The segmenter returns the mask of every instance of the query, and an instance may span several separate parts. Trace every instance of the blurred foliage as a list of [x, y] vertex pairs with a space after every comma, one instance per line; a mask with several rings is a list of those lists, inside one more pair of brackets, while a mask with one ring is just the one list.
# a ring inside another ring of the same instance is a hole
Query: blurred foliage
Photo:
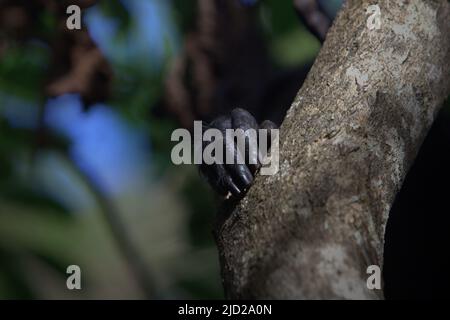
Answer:
[[[34, 31], [38, 37], [20, 41], [0, 38], [0, 298], [143, 298], [142, 291], [132, 277], [126, 262], [118, 251], [100, 213], [101, 209], [86, 179], [71, 157], [72, 142], [69, 138], [43, 128], [42, 113], [46, 98], [43, 89], [51, 62], [49, 46], [41, 40], [53, 38], [57, 22], [50, 12], [42, 11]], [[151, 163], [142, 164], [152, 173], [145, 179], [145, 184], [118, 195], [108, 195], [111, 202], [117, 205], [138, 249], [149, 266], [157, 285], [171, 298], [223, 298], [217, 254], [211, 233], [216, 203], [215, 197], [193, 167], [174, 167], [170, 161], [170, 135], [177, 125], [173, 120], [155, 115], [163, 95], [163, 79], [176, 50], [165, 42], [164, 55], [157, 68], [143, 68], [140, 60], [130, 60], [125, 63], [110, 61], [114, 70], [113, 92], [107, 103], [130, 125], [141, 130], [151, 143]], [[266, 0], [260, 1], [258, 11], [262, 30], [275, 63], [283, 67], [299, 66], [312, 61], [320, 45], [299, 22], [289, 1]], [[155, 6], [166, 4], [170, 9], [170, 19], [181, 38], [195, 26], [195, 8], [193, 1], [177, 0], [152, 0]], [[115, 40], [125, 46], [130, 45], [125, 40], [133, 28], [133, 19], [121, 0], [99, 1], [101, 11], [118, 25]], [[65, 268], [71, 264], [79, 264], [83, 271], [83, 292], [71, 292], [65, 289]], [[78, 190], [73, 196], [67, 182], [49, 188], [39, 169], [39, 162], [49, 158], [53, 159], [47, 172], [63, 175]], [[85, 195], [88, 205], [74, 208], [60, 199]], [[12, 107], [16, 116], [26, 114], [27, 126], [15, 125], [9, 115]], [[65, 198], [56, 196], [54, 190], [66, 194]], [[22, 108], [12, 104], [11, 97]], [[180, 41], [176, 34], [173, 39]]]
[[192, 1], [178, 0], [173, 0], [173, 17], [175, 21], [177, 21], [178, 26], [183, 33], [187, 33], [193, 29], [195, 24], [195, 15], [196, 9]]
[[291, 3], [288, 4], [282, 1], [272, 0], [262, 1], [260, 9], [260, 15], [263, 27], [270, 44], [270, 51], [275, 62], [284, 67], [290, 67], [303, 65], [311, 62], [314, 58], [320, 48], [320, 44], [318, 40], [306, 30], [306, 28], [300, 23]]
[[[0, 50], [0, 298], [141, 298], [143, 294], [109, 234], [95, 197], [78, 170], [75, 163], [65, 164], [70, 158], [71, 142], [65, 137], [43, 128], [41, 114], [45, 98], [43, 89], [51, 63], [49, 47], [43, 40], [53, 39], [57, 21], [50, 12], [44, 11], [39, 13], [34, 32], [39, 37], [18, 41], [12, 38], [5, 38], [4, 50]], [[113, 93], [107, 103], [122, 115], [123, 121], [143, 131], [152, 143], [151, 166], [153, 180], [139, 190], [135, 189], [107, 200], [118, 204], [123, 220], [142, 256], [148, 263], [160, 287], [171, 297], [206, 298], [222, 298], [217, 258], [210, 230], [214, 205], [212, 194], [192, 168], [173, 168], [170, 163], [170, 134], [176, 126], [174, 121], [153, 116], [153, 110], [160, 101], [163, 91], [163, 78], [174, 52], [168, 47], [159, 68], [142, 68], [139, 61], [112, 64], [115, 73]], [[62, 193], [70, 192], [64, 184], [48, 189], [36, 163], [50, 155], [59, 165], [54, 169], [67, 176], [90, 199], [88, 208], [75, 210], [54, 194], [55, 188]], [[122, 43], [132, 31], [133, 19], [121, 1], [99, 1], [99, 7], [103, 14], [117, 23], [116, 43]], [[65, 288], [66, 267], [71, 264], [79, 264], [83, 271], [83, 292], [70, 292]], [[179, 27], [192, 17], [192, 4], [180, 10], [173, 9], [172, 14], [179, 22]], [[15, 123], [15, 116], [21, 121], [25, 114], [26, 126]], [[175, 186], [171, 181], [179, 181]], [[170, 175], [175, 171], [177, 176]]]
[[127, 31], [132, 23], [132, 19], [129, 13], [124, 6], [124, 4], [119, 0], [112, 0], [108, 1], [100, 1], [99, 5], [103, 13], [107, 16], [112, 18], [118, 22], [118, 32], [117, 36], [126, 36]]
[[33, 101], [38, 101], [42, 95], [43, 76], [47, 68], [49, 60], [48, 50], [37, 42], [28, 42], [24, 44], [12, 43], [10, 48], [6, 52], [2, 54], [0, 66], [0, 84], [1, 92], [16, 96]]

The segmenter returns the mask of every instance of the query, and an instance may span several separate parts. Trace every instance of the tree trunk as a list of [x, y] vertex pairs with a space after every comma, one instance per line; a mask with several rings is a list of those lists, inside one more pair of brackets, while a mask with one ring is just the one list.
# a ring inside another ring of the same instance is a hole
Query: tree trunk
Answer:
[[348, 0], [333, 25], [309, 75], [291, 107], [280, 129], [280, 171], [274, 176], [258, 176], [248, 194], [219, 221], [215, 231], [220, 254], [223, 279], [227, 298], [275, 298], [334, 299], [346, 298], [369, 299], [382, 297], [382, 290], [369, 290], [366, 285], [368, 265], [383, 265], [383, 248], [385, 227], [391, 205], [416, 154], [441, 105], [450, 92], [450, 4], [445, 0], [376, 1], [381, 10], [381, 29], [368, 30], [366, 9], [374, 1]]

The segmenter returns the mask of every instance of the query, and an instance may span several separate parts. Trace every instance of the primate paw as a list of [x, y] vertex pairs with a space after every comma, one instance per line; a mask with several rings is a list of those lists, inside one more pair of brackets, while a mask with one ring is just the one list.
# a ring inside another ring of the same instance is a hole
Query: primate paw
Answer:
[[[270, 129], [276, 129], [277, 127], [272, 121], [266, 120], [258, 126], [256, 119], [248, 112], [245, 109], [235, 108], [229, 116], [221, 116], [212, 121], [208, 127], [217, 129], [223, 134], [223, 155], [233, 152], [234, 157], [234, 161], [230, 163], [225, 162], [209, 164], [203, 163], [200, 166], [200, 171], [215, 191], [222, 195], [239, 197], [244, 195], [253, 182], [255, 174], [261, 165], [261, 155], [258, 149], [258, 145], [250, 147], [250, 144], [258, 144], [257, 140], [252, 138], [251, 131], [258, 133], [258, 129], [268, 129], [268, 134], [270, 138]], [[245, 152], [239, 146], [235, 138], [226, 137], [226, 129], [243, 129], [245, 140]], [[204, 148], [212, 142], [203, 142], [203, 148]], [[241, 163], [236, 160], [241, 158]]]

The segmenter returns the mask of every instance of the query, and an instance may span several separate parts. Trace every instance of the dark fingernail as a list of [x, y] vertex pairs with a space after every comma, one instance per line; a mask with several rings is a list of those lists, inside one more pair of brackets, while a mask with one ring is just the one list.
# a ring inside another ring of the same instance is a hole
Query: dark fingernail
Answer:
[[241, 191], [240, 190], [234, 183], [230, 177], [228, 180], [228, 183], [230, 190], [231, 188], [230, 192], [235, 196], [236, 196], [240, 195]]
[[242, 168], [240, 175], [241, 180], [246, 188], [251, 185], [253, 181], [253, 177], [250, 171], [246, 166], [242, 166], [243, 170]]

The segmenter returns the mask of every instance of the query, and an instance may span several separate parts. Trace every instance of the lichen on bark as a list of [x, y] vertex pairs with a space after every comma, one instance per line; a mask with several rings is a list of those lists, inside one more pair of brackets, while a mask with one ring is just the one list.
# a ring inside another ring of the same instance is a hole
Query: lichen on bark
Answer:
[[442, 102], [450, 94], [450, 4], [444, 0], [377, 1], [381, 11], [381, 29], [368, 30], [366, 9], [373, 1], [348, 0], [338, 16], [304, 84], [291, 107], [280, 129], [280, 170], [275, 176], [258, 176], [245, 198], [236, 205], [226, 218], [222, 217], [215, 230], [220, 256], [224, 284], [227, 296], [233, 298], [345, 298], [368, 299], [383, 297], [381, 292], [368, 290], [366, 286], [366, 270], [369, 265], [382, 265], [384, 231], [392, 202]]

